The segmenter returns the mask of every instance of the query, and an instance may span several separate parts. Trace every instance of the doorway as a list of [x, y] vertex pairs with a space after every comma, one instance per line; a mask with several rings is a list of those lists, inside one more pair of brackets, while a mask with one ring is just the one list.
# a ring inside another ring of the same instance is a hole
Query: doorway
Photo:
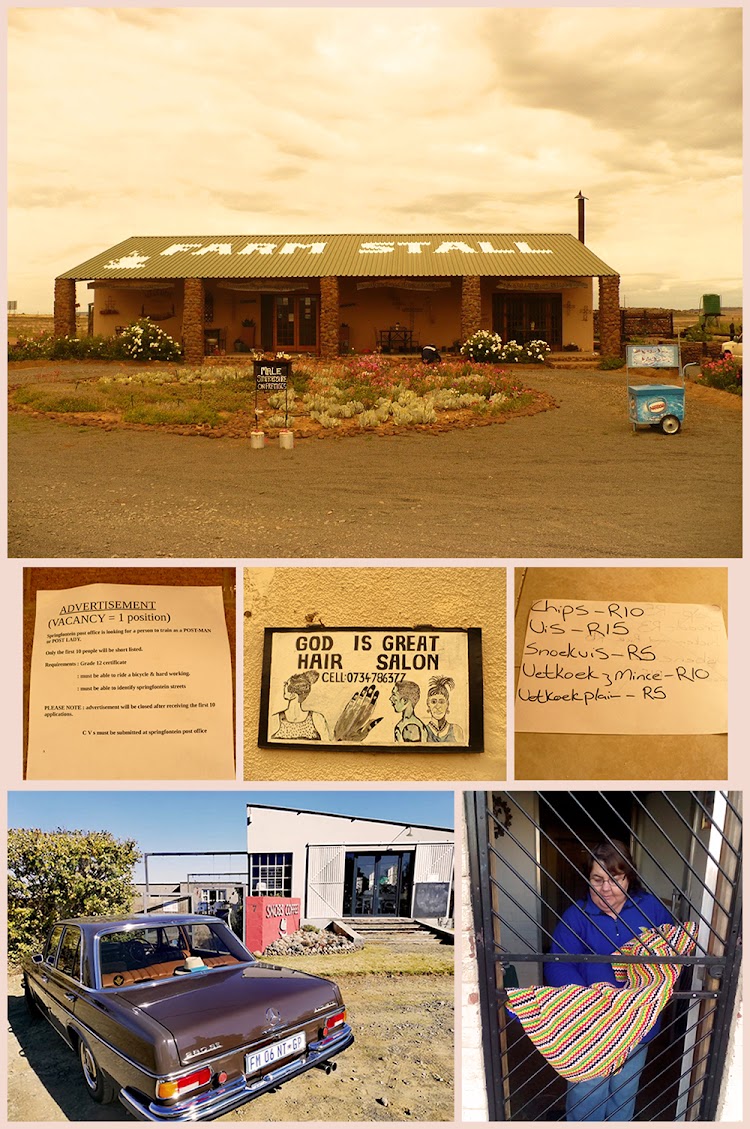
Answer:
[[263, 295], [261, 305], [261, 332], [262, 344], [265, 349], [304, 351], [316, 351], [318, 343], [318, 312], [319, 304], [317, 295], [301, 295], [283, 294], [281, 295]]
[[560, 294], [546, 293], [505, 292], [493, 294], [493, 332], [499, 334], [504, 342], [514, 340], [521, 346], [533, 340], [544, 340], [553, 351], [562, 348], [562, 298]]
[[413, 865], [413, 852], [347, 852], [345, 859], [344, 913], [348, 916], [364, 916], [395, 917], [409, 916], [411, 900]]

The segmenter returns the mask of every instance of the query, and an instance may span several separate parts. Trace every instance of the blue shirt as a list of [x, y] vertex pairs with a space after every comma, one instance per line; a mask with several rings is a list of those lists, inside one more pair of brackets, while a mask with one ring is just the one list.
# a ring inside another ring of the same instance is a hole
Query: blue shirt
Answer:
[[[674, 923], [674, 918], [659, 899], [650, 893], [641, 892], [630, 896], [615, 919], [595, 906], [590, 896], [566, 910], [553, 935], [550, 953], [557, 953], [610, 955], [638, 935], [641, 928]], [[598, 982], [606, 982], [619, 987], [623, 985], [616, 980], [611, 964], [596, 962], [561, 961], [557, 962], [545, 962], [545, 980], [548, 986], [559, 987], [573, 984], [588, 987]], [[655, 1036], [660, 1026], [658, 1021], [642, 1042], [646, 1043]]]

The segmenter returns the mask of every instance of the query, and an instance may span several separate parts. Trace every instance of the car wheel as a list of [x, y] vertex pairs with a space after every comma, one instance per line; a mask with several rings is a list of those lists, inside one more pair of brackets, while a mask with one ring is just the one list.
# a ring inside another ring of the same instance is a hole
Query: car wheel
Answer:
[[27, 982], [24, 980], [24, 1000], [27, 1014], [30, 1020], [34, 1021], [38, 1019], [40, 1015], [39, 1007], [35, 998]]
[[661, 421], [661, 429], [664, 434], [674, 434], [680, 431], [681, 424], [678, 418], [672, 415], [666, 415]]
[[80, 1039], [78, 1049], [80, 1063], [85, 1084], [91, 1098], [98, 1103], [105, 1104], [112, 1102], [115, 1097], [115, 1090], [113, 1082], [100, 1068], [91, 1050], [85, 1040]]

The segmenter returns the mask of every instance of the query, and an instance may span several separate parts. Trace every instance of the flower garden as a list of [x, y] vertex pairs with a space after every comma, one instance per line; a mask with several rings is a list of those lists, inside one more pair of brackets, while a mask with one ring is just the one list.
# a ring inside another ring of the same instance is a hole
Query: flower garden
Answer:
[[[334, 361], [295, 357], [286, 392], [256, 393], [252, 364], [215, 358], [196, 368], [177, 363], [176, 344], [156, 326], [136, 323], [117, 339], [124, 364], [110, 363], [104, 375], [86, 376], [86, 364], [75, 365], [76, 356], [62, 355], [58, 368], [51, 364], [49, 378], [11, 388], [11, 408], [77, 423], [105, 427], [153, 427], [191, 434], [244, 437], [259, 429], [271, 438], [287, 427], [300, 437], [356, 434], [364, 432], [394, 433], [407, 429], [438, 430], [500, 422], [556, 407], [551, 396], [528, 387], [517, 371], [522, 363], [543, 363], [547, 345], [537, 341], [523, 348], [481, 331], [463, 345], [461, 357], [427, 365], [417, 358], [397, 358], [377, 354], [343, 357]], [[80, 360], [105, 360], [89, 353]], [[270, 358], [257, 354], [246, 360]]]
[[742, 395], [742, 362], [732, 357], [723, 357], [713, 360], [705, 360], [701, 362], [701, 375], [698, 379], [698, 383], [732, 393], [736, 395]]
[[260, 429], [272, 436], [287, 426], [299, 435], [351, 434], [365, 431], [394, 432], [412, 428], [435, 430], [481, 423], [504, 422], [516, 415], [527, 415], [553, 407], [555, 402], [500, 366], [453, 360], [429, 367], [416, 361], [375, 356], [328, 361], [295, 359], [287, 392], [256, 393], [252, 367], [210, 364], [195, 368], [166, 365], [125, 370], [114, 364], [112, 374], [86, 378], [84, 366], [72, 371], [50, 370], [50, 380], [20, 385], [11, 390], [11, 408], [98, 426], [150, 426], [220, 436], [243, 436]]

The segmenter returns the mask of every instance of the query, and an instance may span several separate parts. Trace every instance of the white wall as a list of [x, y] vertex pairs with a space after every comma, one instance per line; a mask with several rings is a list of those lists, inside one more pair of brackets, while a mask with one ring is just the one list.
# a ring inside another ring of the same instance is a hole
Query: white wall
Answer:
[[[342, 847], [347, 849], [389, 851], [415, 849], [418, 843], [454, 843], [454, 832], [450, 830], [325, 814], [247, 805], [248, 822], [247, 833], [248, 853], [292, 853], [292, 897], [301, 899], [303, 920], [320, 921], [333, 918], [340, 899], [333, 889], [326, 890], [326, 900], [332, 911], [324, 916], [306, 916], [306, 891], [308, 879], [308, 857], [322, 858], [322, 851], [308, 852], [309, 847]], [[338, 882], [339, 870], [343, 881], [343, 850], [329, 852], [332, 883]], [[316, 915], [322, 907], [315, 896]]]
[[488, 1121], [488, 1109], [482, 1046], [479, 975], [476, 954], [476, 939], [471, 899], [471, 891], [465, 819], [462, 812], [461, 889], [461, 1100], [463, 1122]]

